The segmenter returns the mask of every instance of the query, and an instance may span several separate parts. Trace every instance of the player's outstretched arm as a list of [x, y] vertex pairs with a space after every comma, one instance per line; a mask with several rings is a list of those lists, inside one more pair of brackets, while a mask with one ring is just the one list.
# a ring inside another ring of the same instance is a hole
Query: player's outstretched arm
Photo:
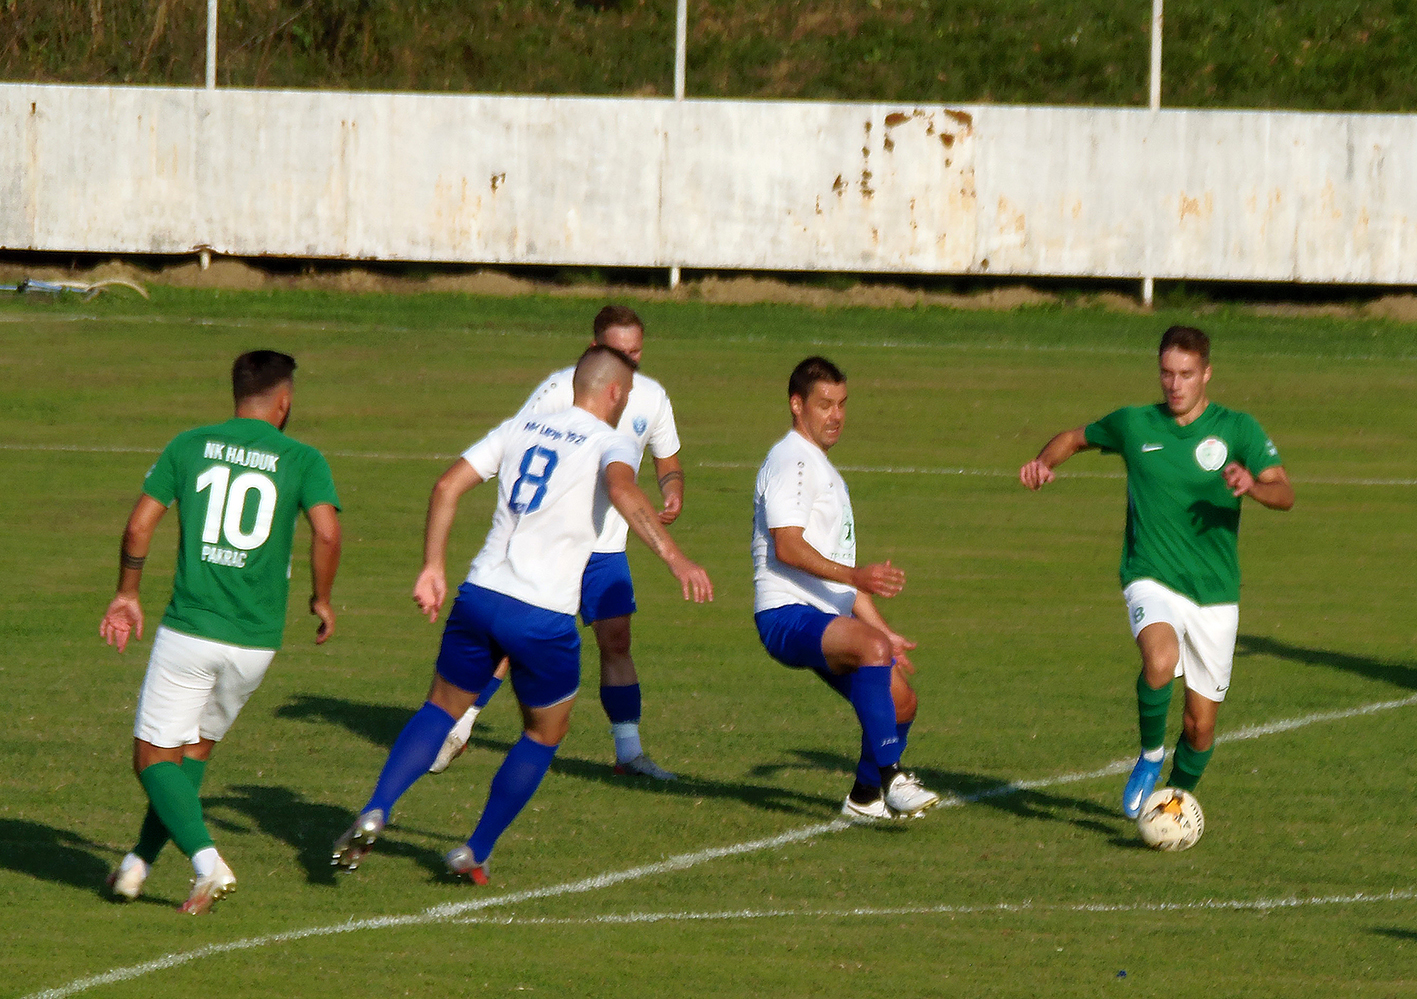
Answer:
[[1230, 462], [1222, 471], [1226, 483], [1236, 497], [1247, 496], [1269, 508], [1286, 511], [1294, 506], [1295, 494], [1284, 467], [1277, 465], [1265, 469], [1256, 477], [1238, 462]]
[[144, 623], [139, 594], [143, 567], [158, 523], [166, 512], [166, 506], [146, 494], [142, 494], [137, 501], [126, 524], [120, 551], [120, 571], [116, 594], [108, 606], [100, 625], [100, 635], [110, 645], [123, 653], [131, 636], [135, 636], [141, 641]]
[[320, 620], [316, 635], [316, 644], [322, 644], [334, 635], [335, 617], [331, 602], [333, 584], [341, 557], [342, 541], [341, 528], [337, 510], [331, 504], [318, 504], [305, 512], [312, 530], [311, 557], [312, 590], [309, 605], [310, 613]]
[[851, 586], [864, 593], [890, 598], [902, 591], [906, 580], [905, 573], [889, 561], [858, 567], [851, 567], [826, 558], [806, 541], [803, 528], [794, 526], [770, 528], [776, 557], [780, 562], [808, 573], [818, 578]]
[[1090, 447], [1086, 439], [1084, 428], [1066, 430], [1054, 436], [1044, 447], [1036, 458], [1021, 467], [1019, 475], [1021, 482], [1031, 490], [1035, 491], [1056, 479], [1053, 469], [1077, 453]]
[[653, 458], [658, 486], [664, 503], [658, 514], [661, 523], [667, 526], [673, 523], [682, 512], [685, 480], [681, 464], [677, 454], [664, 458]]
[[484, 480], [465, 459], [459, 458], [436, 482], [430, 497], [425, 526], [424, 563], [413, 590], [413, 598], [430, 622], [435, 622], [447, 595], [446, 562], [447, 544], [461, 495], [480, 484]]
[[657, 513], [648, 498], [636, 484], [634, 470], [627, 464], [617, 461], [609, 464], [604, 473], [607, 492], [612, 504], [625, 518], [631, 529], [654, 553], [664, 561], [679, 582], [685, 599], [701, 603], [713, 599], [712, 584], [706, 572], [684, 555], [664, 528]]

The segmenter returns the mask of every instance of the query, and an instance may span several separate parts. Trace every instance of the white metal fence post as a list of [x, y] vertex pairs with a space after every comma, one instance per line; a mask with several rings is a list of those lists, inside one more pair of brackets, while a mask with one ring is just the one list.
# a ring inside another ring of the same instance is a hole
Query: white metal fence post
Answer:
[[[216, 85], [217, 50], [218, 0], [207, 0], [206, 56], [205, 75], [205, 90], [214, 92]], [[210, 249], [203, 247], [198, 255], [200, 269], [205, 271], [210, 265]]]
[[[1163, 7], [1164, 0], [1152, 0], [1149, 108], [1154, 112], [1159, 111], [1161, 104], [1161, 68], [1164, 12]], [[1151, 307], [1154, 300], [1154, 277], [1148, 274], [1142, 280], [1142, 302], [1147, 307]], [[1147, 263], [1150, 264], [1149, 253]]]
[[[674, 76], [674, 98], [676, 102], [681, 102], [685, 99], [687, 56], [687, 0], [677, 0], [676, 11], [676, 30]], [[680, 282], [681, 273], [679, 265], [670, 267], [669, 276], [669, 286], [671, 290], [676, 289]]]

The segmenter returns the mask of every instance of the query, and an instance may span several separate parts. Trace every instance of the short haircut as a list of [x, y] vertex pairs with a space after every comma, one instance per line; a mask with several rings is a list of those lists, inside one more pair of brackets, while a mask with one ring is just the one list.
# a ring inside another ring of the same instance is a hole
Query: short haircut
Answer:
[[794, 369], [789, 379], [788, 390], [789, 398], [796, 396], [806, 399], [817, 382], [825, 381], [837, 386], [847, 380], [843, 372], [832, 362], [820, 356], [811, 356], [800, 362]]
[[593, 344], [582, 355], [575, 368], [573, 376], [573, 396], [578, 399], [598, 391], [609, 381], [620, 376], [623, 370], [627, 370], [632, 374], [639, 367], [630, 357], [620, 350], [601, 344]]
[[234, 361], [232, 369], [232, 384], [234, 400], [238, 403], [253, 397], [263, 395], [271, 389], [283, 383], [293, 382], [293, 374], [297, 367], [295, 359], [289, 355], [271, 350], [257, 350], [242, 354]]
[[1207, 334], [1196, 328], [1177, 325], [1167, 329], [1162, 336], [1158, 353], [1158, 357], [1173, 348], [1193, 353], [1199, 356], [1204, 364], [1210, 364], [1210, 340]]
[[627, 306], [617, 305], [606, 305], [595, 315], [593, 322], [593, 329], [594, 337], [598, 342], [608, 329], [619, 326], [636, 327], [643, 332], [644, 324], [636, 312]]

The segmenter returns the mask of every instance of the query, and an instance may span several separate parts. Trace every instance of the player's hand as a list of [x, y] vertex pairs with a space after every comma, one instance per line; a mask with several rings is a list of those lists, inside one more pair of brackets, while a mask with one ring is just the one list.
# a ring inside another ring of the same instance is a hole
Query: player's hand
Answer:
[[1222, 474], [1226, 484], [1234, 496], [1240, 497], [1249, 493], [1256, 481], [1250, 471], [1238, 462], [1231, 462], [1224, 467]]
[[432, 567], [425, 567], [418, 576], [413, 591], [413, 599], [430, 622], [436, 622], [447, 594], [447, 583], [444, 569]]
[[907, 653], [917, 647], [917, 643], [908, 639], [903, 636], [893, 632], [887, 632], [892, 647], [893, 663], [896, 669], [900, 669], [905, 676], [913, 675], [916, 671]]
[[684, 599], [701, 603], [713, 600], [713, 590], [711, 580], [703, 568], [686, 558], [679, 558], [669, 565], [676, 579], [680, 582]]
[[675, 494], [671, 494], [664, 497], [663, 507], [658, 512], [658, 517], [661, 524], [667, 526], [673, 523], [678, 517], [682, 511], [682, 496]]
[[123, 654], [131, 636], [135, 635], [141, 641], [144, 621], [139, 599], [135, 597], [120, 594], [115, 596], [108, 607], [100, 625], [100, 636], [111, 646], [116, 646], [118, 652]]
[[1040, 459], [1036, 458], [1020, 468], [1019, 478], [1023, 484], [1033, 492], [1054, 481], [1056, 476], [1053, 470]]
[[857, 589], [875, 596], [890, 598], [902, 591], [906, 580], [905, 572], [887, 562], [870, 564], [856, 569], [853, 574], [854, 584]]
[[309, 609], [311, 614], [319, 618], [320, 622], [316, 634], [316, 645], [322, 645], [331, 638], [335, 631], [335, 615], [332, 607], [328, 601], [319, 600], [316, 596], [312, 595], [309, 601]]

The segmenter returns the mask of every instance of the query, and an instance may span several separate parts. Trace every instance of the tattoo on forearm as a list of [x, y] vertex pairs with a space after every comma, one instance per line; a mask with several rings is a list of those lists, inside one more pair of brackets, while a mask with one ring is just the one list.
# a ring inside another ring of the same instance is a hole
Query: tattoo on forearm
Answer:
[[134, 570], [142, 570], [146, 561], [146, 557], [140, 557], [132, 555], [125, 549], [122, 549], [120, 553], [120, 563], [122, 568]]
[[643, 509], [636, 509], [632, 515], [632, 519], [642, 539], [650, 546], [654, 553], [662, 558], [666, 556], [669, 550], [657, 517]]
[[670, 483], [677, 481], [682, 484], [684, 481], [684, 476], [681, 470], [673, 470], [666, 473], [658, 479], [658, 487], [662, 493]]

